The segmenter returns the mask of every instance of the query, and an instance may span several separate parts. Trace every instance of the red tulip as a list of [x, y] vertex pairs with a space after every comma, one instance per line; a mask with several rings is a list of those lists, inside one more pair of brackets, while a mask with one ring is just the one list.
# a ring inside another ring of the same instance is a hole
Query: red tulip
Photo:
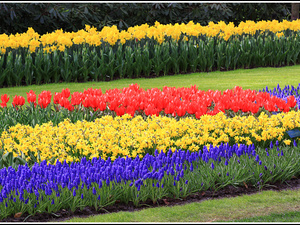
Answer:
[[253, 103], [250, 105], [250, 111], [254, 114], [258, 112], [259, 110], [259, 106], [257, 104]]
[[67, 98], [63, 97], [61, 97], [59, 101], [59, 104], [63, 107], [69, 110], [69, 111], [73, 111], [74, 109], [74, 108], [71, 104]]
[[27, 95], [27, 100], [29, 104], [32, 103], [34, 103], [34, 106], [38, 105], [36, 103], [36, 95], [34, 91], [30, 90], [30, 91], [28, 94], [26, 91]]
[[165, 114], [173, 114], [175, 110], [175, 106], [171, 103], [170, 102], [164, 110]]
[[155, 107], [153, 104], [149, 104], [145, 110], [144, 111], [147, 116], [151, 116], [154, 115], [159, 116], [160, 111], [156, 108]]
[[138, 99], [137, 101], [134, 97], [132, 100], [133, 101], [131, 101], [129, 106], [127, 107], [132, 106], [135, 111], [139, 109], [139, 107], [140, 103], [138, 101]]
[[39, 104], [41, 108], [47, 108], [47, 107], [50, 103], [48, 100], [48, 99], [40, 97], [39, 99], [38, 97], [38, 104]]
[[145, 110], [146, 106], [149, 104], [143, 101], [141, 102], [140, 103], [139, 107], [141, 111], [142, 110]]
[[186, 111], [184, 106], [182, 105], [183, 106], [179, 106], [176, 110], [176, 112], [177, 116], [181, 117], [185, 115]]
[[92, 96], [88, 95], [88, 97], [87, 95], [83, 102], [83, 106], [87, 108], [91, 107], [92, 108], [95, 110], [97, 107], [97, 100], [96, 96]]
[[245, 113], [250, 111], [250, 102], [248, 101], [244, 101], [243, 103], [242, 101], [241, 108], [242, 112], [244, 112]]
[[61, 99], [62, 95], [61, 93], [57, 92], [55, 92], [55, 94], [53, 98], [54, 105], [55, 104], [59, 104], [59, 100]]
[[205, 111], [201, 109], [197, 111], [196, 110], [195, 117], [198, 119], [200, 119], [201, 116], [205, 114]]
[[66, 89], [62, 89], [61, 96], [65, 98], [69, 98], [70, 94], [70, 91], [67, 87]]
[[272, 112], [277, 111], [277, 110], [274, 103], [270, 102], [265, 102], [264, 107], [267, 111]]
[[286, 104], [287, 103], [283, 100], [278, 98], [276, 101], [276, 106], [280, 109], [278, 110], [283, 111], [284, 108]]
[[291, 111], [290, 110], [289, 106], [287, 105], [286, 104], [283, 110], [284, 113]]
[[187, 111], [190, 115], [195, 114], [195, 113], [197, 110], [196, 102], [191, 102], [188, 104]]
[[90, 88], [87, 90], [84, 89], [84, 90], [83, 94], [86, 95], [92, 95], [95, 96], [93, 95], [100, 96], [102, 95], [102, 91], [101, 88], [97, 89]]
[[50, 91], [42, 91], [38, 96], [38, 104], [39, 104], [41, 108], [46, 108], [51, 102], [52, 95]]
[[71, 103], [73, 106], [78, 105], [82, 102], [83, 94], [80, 92], [74, 92], [71, 96]]
[[294, 96], [292, 95], [288, 97], [287, 100], [287, 105], [292, 108], [296, 106], [297, 102]]
[[5, 95], [1, 95], [1, 97], [2, 103], [0, 104], [2, 108], [7, 107], [7, 103], [9, 100], [9, 96], [8, 98], [7, 94], [3, 94]]
[[3, 103], [7, 103], [9, 100], [9, 96], [7, 94], [3, 94], [2, 96], [1, 94], [1, 99]]
[[125, 114], [125, 107], [123, 106], [119, 107], [118, 106], [115, 110], [115, 111], [117, 115], [117, 116], [121, 116]]
[[59, 100], [59, 103], [61, 107], [63, 107], [67, 106], [69, 102], [67, 98], [63, 97], [62, 96]]
[[218, 112], [223, 112], [224, 114], [225, 110], [225, 107], [223, 103], [221, 102], [217, 102], [215, 105], [214, 110]]
[[115, 111], [116, 108], [120, 105], [119, 101], [115, 99], [116, 100], [111, 101], [109, 107], [109, 108], [111, 111]]
[[126, 113], [131, 115], [133, 117], [135, 113], [136, 110], [135, 109], [133, 106], [129, 105], [126, 109]]
[[236, 114], [240, 108], [238, 103], [237, 102], [233, 102], [232, 106], [231, 107], [232, 111], [233, 110]]
[[100, 100], [96, 103], [98, 103], [97, 106], [97, 111], [99, 108], [100, 111], [104, 111], [105, 110], [107, 106], [105, 102], [106, 101]]
[[73, 111], [74, 109], [74, 105], [73, 107], [70, 103], [66, 105], [65, 108], [66, 108], [70, 111]]
[[127, 107], [130, 103], [131, 99], [130, 98], [126, 96], [126, 97], [123, 98], [122, 101], [123, 99], [122, 104], [125, 106], [123, 107]]
[[13, 99], [13, 103], [12, 104], [14, 107], [19, 106], [23, 106], [25, 103], [25, 98], [22, 96], [18, 96], [16, 95]]

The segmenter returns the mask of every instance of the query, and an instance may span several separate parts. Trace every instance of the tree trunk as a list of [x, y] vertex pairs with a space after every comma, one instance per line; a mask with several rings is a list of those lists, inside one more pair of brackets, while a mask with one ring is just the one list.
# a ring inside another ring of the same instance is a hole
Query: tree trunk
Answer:
[[299, 19], [299, 3], [291, 3], [291, 20], [295, 20]]

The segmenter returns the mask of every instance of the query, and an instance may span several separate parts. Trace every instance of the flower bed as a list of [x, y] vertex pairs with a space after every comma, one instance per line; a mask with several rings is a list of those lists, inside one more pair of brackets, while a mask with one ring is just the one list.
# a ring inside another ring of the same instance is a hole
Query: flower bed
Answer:
[[263, 113], [259, 117], [249, 116], [237, 116], [232, 118], [228, 118], [221, 113], [214, 116], [206, 115], [197, 120], [190, 118], [183, 118], [178, 121], [173, 118], [152, 116], [145, 120], [140, 116], [132, 118], [128, 115], [114, 118], [110, 116], [105, 116], [92, 122], [80, 121], [72, 123], [68, 120], [61, 122], [55, 127], [51, 122], [38, 125], [33, 128], [27, 125], [16, 125], [3, 132], [0, 138], [5, 153], [12, 152], [14, 156], [20, 156], [24, 154], [24, 158], [31, 164], [37, 161], [45, 160], [53, 162], [58, 158], [61, 162], [66, 159], [68, 163], [74, 161], [79, 161], [83, 156], [90, 160], [94, 157], [101, 157], [105, 159], [109, 156], [113, 160], [119, 157], [135, 157], [138, 153], [141, 157], [148, 153], [153, 154], [156, 149], [166, 151], [171, 148], [172, 150], [180, 148], [184, 150], [197, 151], [205, 145], [209, 146], [211, 143], [215, 146], [225, 142], [231, 145], [238, 143], [250, 145], [253, 143], [257, 146], [263, 147], [267, 147], [271, 141], [277, 141], [289, 145], [292, 139], [285, 132], [300, 126], [300, 112], [293, 111], [285, 114], [277, 114], [270, 117]]
[[299, 21], [284, 21], [280, 22], [274, 21], [260, 21], [256, 23], [252, 21], [241, 22], [236, 28], [232, 23], [226, 24], [221, 21], [217, 24], [210, 22], [208, 26], [204, 27], [191, 21], [187, 24], [163, 25], [158, 22], [151, 27], [146, 24], [139, 26], [131, 27], [126, 31], [119, 31], [115, 26], [105, 27], [100, 31], [88, 26], [83, 30], [71, 33], [60, 30], [40, 36], [30, 27], [26, 33], [12, 35], [0, 34], [0, 86], [13, 86], [25, 84], [57, 83], [61, 81], [71, 82], [94, 80], [93, 81], [156, 76], [201, 71], [226, 70], [266, 66], [281, 66], [299, 63], [300, 58], [299, 29]]
[[[165, 87], [161, 90], [157, 89], [143, 90], [137, 85], [131, 85], [127, 88], [109, 90], [104, 93], [99, 89], [91, 89], [71, 94], [68, 88], [54, 95], [52, 104], [52, 92], [44, 91], [37, 96], [32, 90], [27, 95], [27, 100], [30, 106], [25, 106], [25, 97], [15, 96], [11, 107], [7, 107], [8, 95], [2, 95], [2, 131], [0, 137], [0, 220], [18, 213], [33, 215], [39, 212], [54, 213], [62, 209], [74, 211], [89, 206], [99, 210], [104, 207], [119, 202], [125, 203], [132, 202], [137, 206], [150, 199], [154, 203], [163, 198], [182, 198], [199, 191], [212, 190], [217, 191], [229, 185], [238, 186], [245, 185], [261, 189], [278, 181], [282, 182], [300, 175], [300, 158], [299, 137], [291, 138], [286, 132], [300, 127], [299, 95], [298, 88], [287, 86], [281, 90], [279, 86], [272, 91], [268, 88], [261, 91], [244, 90], [239, 87], [222, 92], [218, 91], [202, 91], [193, 86], [189, 88], [179, 88]], [[133, 114], [127, 112], [131, 106], [137, 107]], [[197, 115], [196, 109], [204, 110], [201, 115]], [[148, 108], [157, 110], [153, 113], [147, 113]], [[117, 112], [123, 107], [127, 110], [122, 113]], [[174, 112], [168, 111], [171, 106], [174, 106]], [[251, 104], [256, 107], [256, 111], [252, 111]]]
[[217, 190], [228, 185], [247, 185], [261, 188], [265, 185], [280, 180], [285, 180], [299, 174], [300, 158], [298, 147], [281, 149], [277, 146], [271, 146], [265, 149], [257, 148], [253, 145], [248, 146], [236, 144], [232, 146], [222, 144], [218, 147], [205, 148], [201, 151], [192, 153], [179, 150], [174, 152], [170, 150], [166, 153], [156, 151], [154, 156], [148, 154], [141, 160], [138, 156], [134, 159], [129, 157], [123, 158], [118, 158], [113, 162], [99, 158], [88, 162], [84, 157], [80, 162], [69, 165], [65, 162], [52, 165], [44, 161], [40, 165], [36, 164], [30, 169], [27, 165], [19, 167], [17, 172], [12, 167], [0, 169], [0, 219], [19, 213], [28, 213], [32, 216], [38, 212], [52, 213], [62, 209], [75, 210], [87, 206], [91, 206], [97, 209], [113, 204], [117, 201], [127, 203], [131, 201], [136, 205], [151, 199], [154, 203], [159, 199], [166, 197], [182, 198], [192, 193], [208, 189]]
[[[148, 89], [147, 91], [141, 89], [137, 84], [128, 86], [128, 88], [118, 89], [117, 88], [108, 90], [103, 94], [101, 89], [95, 89], [91, 88], [82, 92], [74, 92], [69, 101], [70, 93], [69, 88], [63, 89], [61, 93], [55, 92], [53, 99], [53, 103], [71, 111], [80, 108], [77, 106], [82, 106], [86, 108], [91, 108], [95, 111], [99, 110], [104, 111], [108, 109], [120, 117], [126, 113], [134, 116], [136, 111], [143, 112], [146, 116], [155, 114], [159, 114], [177, 116], [181, 117], [187, 114], [194, 115], [198, 118], [204, 114], [214, 115], [219, 112], [223, 112], [228, 114], [228, 110], [236, 113], [240, 110], [245, 113], [257, 114], [263, 108], [270, 112], [276, 112], [281, 111], [288, 112], [291, 108], [295, 108], [297, 101], [293, 95], [286, 96], [281, 98], [274, 95], [249, 89], [245, 90], [238, 86], [232, 89], [228, 89], [223, 92], [210, 90], [206, 91], [198, 90], [196, 86], [192, 86], [188, 88], [163, 87], [163, 91], [157, 88]], [[42, 108], [46, 108], [51, 103], [52, 95], [51, 91], [42, 91], [38, 96], [38, 105]], [[17, 109], [25, 104], [25, 98], [21, 96], [14, 96], [12, 105]], [[36, 93], [31, 90], [27, 95], [27, 99], [28, 103], [33, 103], [36, 108]], [[1, 104], [2, 108], [6, 107], [9, 100], [7, 93], [1, 96], [2, 103]]]
[[147, 153], [153, 154], [155, 149], [166, 151], [170, 148], [174, 149], [179, 148], [192, 151], [196, 151], [205, 145], [225, 143], [233, 144], [237, 143], [252, 144], [263, 147], [276, 140], [289, 144], [290, 139], [286, 131], [299, 127], [299, 115], [297, 103], [299, 100], [298, 89], [293, 86], [281, 89], [278, 84], [275, 97], [275, 88], [272, 94], [266, 86], [266, 91], [244, 90], [239, 87], [222, 92], [209, 90], [205, 91], [198, 90], [195, 85], [187, 88], [164, 87], [163, 90], [153, 88], [146, 91], [142, 89], [136, 84], [131, 84], [128, 88], [107, 90], [104, 94], [100, 89], [90, 89], [71, 94], [69, 89], [63, 89], [61, 93], [56, 93], [53, 97], [53, 105], [51, 105], [52, 93], [48, 91], [42, 91], [38, 96], [38, 102], [36, 102], [37, 95], [31, 90], [27, 94], [27, 100], [31, 107], [25, 107], [25, 98], [21, 96], [15, 96], [11, 107], [7, 108], [8, 96], [2, 95], [2, 119], [0, 123], [3, 131], [0, 144], [3, 150], [2, 154], [12, 152], [14, 157], [19, 156], [32, 165], [36, 161], [49, 160], [54, 163], [58, 157], [62, 163], [65, 158], [67, 162], [78, 161], [83, 157], [90, 159], [94, 157], [101, 157], [105, 159], [110, 156], [113, 160], [119, 156], [123, 157], [127, 156], [134, 157], [138, 154], [142, 157]]

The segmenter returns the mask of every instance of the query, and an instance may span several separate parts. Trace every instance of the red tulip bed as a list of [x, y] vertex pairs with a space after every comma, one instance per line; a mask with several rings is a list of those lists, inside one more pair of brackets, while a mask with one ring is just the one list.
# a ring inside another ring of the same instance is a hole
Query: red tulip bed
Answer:
[[[111, 89], [103, 93], [101, 89], [96, 89], [90, 88], [81, 92], [75, 92], [71, 95], [68, 88], [62, 90], [62, 92], [54, 92], [53, 101], [58, 111], [58, 107], [67, 109], [72, 112], [81, 106], [102, 112], [106, 111], [114, 112], [116, 116], [121, 116], [126, 113], [133, 116], [139, 112], [147, 116], [156, 115], [168, 115], [180, 117], [187, 115], [192, 115], [198, 119], [204, 114], [215, 115], [220, 112], [228, 114], [244, 113], [255, 114], [263, 110], [270, 112], [288, 112], [297, 105], [297, 101], [293, 95], [288, 96], [286, 101], [283, 99], [265, 92], [258, 92], [250, 89], [244, 90], [240, 87], [236, 86], [235, 88], [227, 90], [223, 92], [210, 90], [206, 91], [199, 90], [195, 85], [187, 88], [163, 87], [163, 90], [156, 88], [145, 90], [141, 88], [137, 84], [133, 84], [128, 87], [121, 89]], [[36, 94], [31, 90], [27, 95], [27, 99], [28, 103], [32, 103], [36, 106], [37, 104], [42, 108], [46, 108], [51, 103], [52, 93], [49, 91], [42, 91], [38, 96], [38, 104], [36, 101]], [[20, 107], [25, 104], [25, 98], [21, 96], [14, 96], [12, 105], [16, 108]], [[9, 100], [6, 94], [1, 96], [2, 101], [1, 106], [6, 107]], [[71, 96], [71, 100], [67, 99]]]

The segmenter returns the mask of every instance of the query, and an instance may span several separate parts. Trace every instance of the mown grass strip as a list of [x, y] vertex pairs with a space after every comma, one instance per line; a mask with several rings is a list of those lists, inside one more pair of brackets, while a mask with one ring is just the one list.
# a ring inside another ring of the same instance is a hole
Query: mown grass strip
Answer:
[[249, 218], [235, 220], [229, 221], [216, 221], [219, 222], [299, 222], [300, 220], [300, 211], [293, 211], [289, 212], [277, 213], [272, 213], [268, 215], [264, 216], [251, 217]]
[[190, 87], [191, 85], [195, 85], [202, 90], [222, 90], [230, 89], [236, 86], [240, 86], [244, 89], [253, 89], [257, 90], [265, 88], [266, 86], [270, 87], [276, 87], [278, 84], [282, 87], [289, 85], [297, 86], [299, 84], [300, 76], [300, 65], [290, 66], [277, 68], [271, 67], [248, 69], [240, 69], [224, 72], [216, 71], [208, 73], [200, 73], [184, 74], [160, 77], [151, 79], [142, 78], [134, 79], [124, 79], [105, 82], [68, 83], [37, 85], [13, 87], [0, 89], [0, 96], [3, 94], [7, 94], [10, 96], [10, 100], [7, 105], [10, 106], [15, 95], [21, 95], [27, 100], [26, 92], [33, 90], [37, 95], [46, 90], [50, 90], [54, 96], [54, 92], [61, 92], [63, 88], [69, 88], [72, 93], [77, 91], [82, 92], [86, 89], [91, 88], [101, 88], [102, 92], [109, 89], [128, 87], [130, 84], [135, 83], [139, 84], [141, 88], [147, 89], [156, 88], [162, 89], [163, 86], [180, 87]]
[[[122, 212], [99, 215], [95, 215], [87, 218], [79, 218], [75, 217], [63, 222], [205, 222], [228, 221], [234, 221], [239, 220], [248, 221], [247, 217], [253, 219], [251, 221], [256, 222], [255, 218], [265, 217], [266, 223], [272, 215], [270, 214], [283, 214], [289, 212], [292, 218], [294, 211], [299, 216], [300, 206], [300, 189], [296, 190], [274, 191], [264, 191], [251, 195], [244, 195], [236, 197], [209, 200], [170, 207], [161, 207], [145, 209], [134, 212]], [[287, 216], [284, 221], [290, 221]], [[281, 221], [279, 216], [278, 221]]]

